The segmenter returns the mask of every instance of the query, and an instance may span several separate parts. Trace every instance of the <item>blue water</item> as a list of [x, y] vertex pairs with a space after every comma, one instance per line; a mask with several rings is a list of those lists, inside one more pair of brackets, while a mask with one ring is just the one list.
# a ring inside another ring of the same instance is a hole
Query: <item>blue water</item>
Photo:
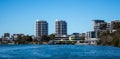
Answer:
[[116, 47], [108, 46], [102, 46], [86, 45], [0, 45], [0, 59], [120, 59], [120, 48]]

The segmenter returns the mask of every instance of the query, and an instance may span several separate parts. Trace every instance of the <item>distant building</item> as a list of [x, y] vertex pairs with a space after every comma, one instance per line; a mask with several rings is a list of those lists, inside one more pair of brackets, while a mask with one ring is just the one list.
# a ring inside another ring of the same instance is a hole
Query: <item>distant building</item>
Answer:
[[4, 37], [10, 37], [10, 33], [4, 33]]
[[12, 36], [12, 40], [17, 40], [19, 36], [23, 37], [25, 35], [23, 34], [13, 34]]
[[5, 41], [10, 40], [10, 33], [4, 33], [3, 38], [2, 36], [2, 41]]
[[120, 20], [113, 20], [115, 21], [111, 21], [111, 27], [113, 30], [120, 29]]
[[111, 23], [107, 23], [107, 27], [106, 30], [112, 30]]
[[[99, 38], [101, 33], [104, 32], [108, 31], [111, 32], [112, 32], [111, 23], [108, 23], [103, 20], [93, 20], [93, 27], [94, 31], [90, 32], [89, 31], [90, 37], [91, 38], [95, 36], [95, 38]], [[94, 34], [96, 35], [93, 35]], [[88, 34], [88, 36], [89, 36], [89, 35]]]
[[81, 38], [80, 39], [80, 34], [78, 33], [74, 33], [69, 36], [69, 40], [80, 40]]
[[97, 44], [97, 42], [99, 39], [99, 33], [101, 32], [97, 31], [89, 31], [88, 33], [87, 31], [85, 38], [85, 42], [91, 44]]
[[74, 33], [69, 36], [69, 40], [84, 40], [85, 38], [85, 33], [80, 33], [82, 34], [78, 33]]
[[36, 23], [36, 37], [38, 37], [44, 35], [48, 35], [48, 25], [47, 21], [42, 20], [40, 21], [37, 20]]
[[80, 35], [79, 33], [80, 37], [85, 37], [86, 34], [85, 33], [81, 33]]
[[67, 35], [67, 25], [66, 21], [61, 20], [59, 21], [56, 20], [55, 25], [55, 29], [56, 35]]
[[86, 35], [85, 39], [90, 40], [88, 39], [95, 38], [99, 38], [99, 31], [90, 31], [86, 33]]
[[67, 35], [56, 35], [55, 38], [55, 40], [69, 40], [69, 36]]
[[99, 28], [99, 30], [107, 30], [107, 23], [100, 23]]
[[101, 24], [105, 24], [105, 21], [103, 20], [93, 20], [93, 30], [95, 31], [100, 30], [100, 26]]

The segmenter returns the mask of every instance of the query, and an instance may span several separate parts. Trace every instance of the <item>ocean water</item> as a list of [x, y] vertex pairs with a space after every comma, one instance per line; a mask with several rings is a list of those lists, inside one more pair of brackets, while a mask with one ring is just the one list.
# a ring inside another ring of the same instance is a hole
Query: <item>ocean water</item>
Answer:
[[87, 45], [0, 45], [0, 59], [120, 59], [120, 48], [116, 47], [108, 46], [103, 46]]

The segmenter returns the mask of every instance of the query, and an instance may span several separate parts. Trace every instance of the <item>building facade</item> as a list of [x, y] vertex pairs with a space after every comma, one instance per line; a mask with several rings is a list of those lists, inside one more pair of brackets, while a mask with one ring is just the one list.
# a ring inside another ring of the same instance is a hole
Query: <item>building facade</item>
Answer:
[[4, 33], [3, 38], [2, 36], [2, 41], [5, 41], [10, 40], [10, 33]]
[[67, 25], [66, 21], [60, 20], [61, 21], [56, 21], [55, 24], [55, 29], [56, 35], [67, 35]]
[[90, 31], [86, 33], [86, 39], [97, 38], [97, 32], [95, 31]]
[[40, 21], [37, 20], [36, 23], [36, 37], [39, 37], [43, 35], [48, 35], [48, 25], [47, 21], [42, 20]]
[[13, 41], [18, 39], [19, 35], [21, 37], [26, 36], [23, 34], [14, 34], [13, 33], [12, 38]]
[[100, 29], [100, 25], [105, 23], [105, 21], [103, 20], [93, 20], [93, 31], [101, 30]]
[[120, 20], [113, 20], [115, 21], [111, 21], [111, 27], [113, 30], [120, 29]]
[[10, 37], [10, 33], [4, 33], [4, 37]]
[[111, 23], [107, 23], [107, 25], [106, 28], [107, 26], [106, 30], [112, 30]]

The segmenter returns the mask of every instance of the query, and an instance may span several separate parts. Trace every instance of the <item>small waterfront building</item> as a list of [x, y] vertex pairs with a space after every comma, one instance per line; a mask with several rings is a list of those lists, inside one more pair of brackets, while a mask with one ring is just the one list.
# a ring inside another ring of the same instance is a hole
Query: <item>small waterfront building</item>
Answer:
[[69, 36], [69, 40], [80, 40], [80, 34], [78, 33], [74, 33]]
[[55, 40], [69, 40], [69, 35], [55, 35]]
[[85, 42], [89, 43], [90, 44], [96, 44], [99, 39], [99, 36], [100, 32], [98, 31], [89, 31], [88, 33], [87, 31], [85, 38]]

